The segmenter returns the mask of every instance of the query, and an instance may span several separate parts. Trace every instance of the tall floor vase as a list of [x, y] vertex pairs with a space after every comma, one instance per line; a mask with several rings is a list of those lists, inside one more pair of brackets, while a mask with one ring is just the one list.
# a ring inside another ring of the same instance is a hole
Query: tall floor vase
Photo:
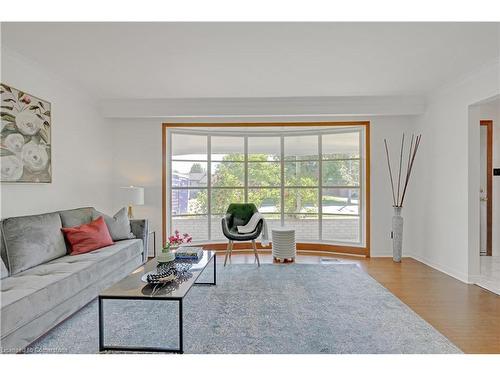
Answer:
[[394, 206], [394, 215], [392, 219], [392, 230], [393, 252], [393, 262], [401, 262], [402, 252], [403, 227], [403, 222], [404, 222], [403, 218], [401, 214], [402, 207], [398, 206]]

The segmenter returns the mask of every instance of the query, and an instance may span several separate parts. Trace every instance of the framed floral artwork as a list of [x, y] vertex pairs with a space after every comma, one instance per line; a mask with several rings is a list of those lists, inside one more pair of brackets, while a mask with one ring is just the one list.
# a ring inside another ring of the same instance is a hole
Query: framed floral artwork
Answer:
[[1, 114], [0, 153], [0, 163], [1, 171], [0, 182], [33, 183], [52, 183], [51, 158], [51, 104], [44, 100], [0, 82]]

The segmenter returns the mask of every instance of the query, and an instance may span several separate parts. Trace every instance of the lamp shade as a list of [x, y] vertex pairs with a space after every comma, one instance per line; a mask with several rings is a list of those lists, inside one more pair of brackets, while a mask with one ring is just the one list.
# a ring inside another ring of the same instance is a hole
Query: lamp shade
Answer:
[[144, 203], [144, 188], [142, 187], [130, 186], [126, 187], [120, 187], [123, 204], [130, 205], [143, 205]]

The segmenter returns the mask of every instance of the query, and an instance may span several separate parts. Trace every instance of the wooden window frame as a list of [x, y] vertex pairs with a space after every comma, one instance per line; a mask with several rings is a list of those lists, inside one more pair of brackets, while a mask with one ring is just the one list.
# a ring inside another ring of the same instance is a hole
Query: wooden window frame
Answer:
[[493, 163], [493, 120], [480, 120], [480, 126], [485, 126], [487, 129], [487, 186], [487, 203], [487, 235], [486, 256], [492, 256], [492, 219], [493, 221], [492, 212], [493, 189], [492, 185]]
[[[354, 246], [307, 242], [303, 242], [297, 243], [297, 250], [307, 252], [311, 252], [342, 253], [370, 257], [371, 231], [370, 218], [371, 208], [370, 193], [371, 189], [370, 176], [370, 121], [349, 121], [345, 122], [305, 122], [237, 123], [162, 123], [162, 243], [164, 246], [168, 237], [166, 232], [167, 212], [166, 191], [167, 193], [167, 130], [173, 128], [196, 128], [211, 127], [224, 128], [247, 127], [293, 127], [316, 126], [323, 126], [328, 127], [341, 126], [345, 127], [350, 126], [364, 127], [365, 143], [365, 157], [366, 161], [365, 170], [365, 217], [365, 241], [364, 246]], [[202, 246], [205, 248], [220, 251], [225, 251], [227, 243], [211, 243]], [[242, 250], [250, 248], [251, 243], [241, 242], [234, 245], [234, 250]], [[269, 251], [269, 247], [264, 248], [259, 244], [258, 248], [265, 251]]]

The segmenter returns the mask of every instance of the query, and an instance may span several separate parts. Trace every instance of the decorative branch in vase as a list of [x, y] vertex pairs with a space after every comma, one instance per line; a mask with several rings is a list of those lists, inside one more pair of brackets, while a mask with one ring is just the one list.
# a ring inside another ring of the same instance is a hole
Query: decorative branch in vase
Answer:
[[[394, 215], [392, 219], [392, 229], [391, 236], [393, 243], [393, 260], [396, 262], [401, 262], [402, 252], [403, 224], [403, 219], [401, 213], [409, 182], [415, 159], [421, 139], [421, 135], [416, 136], [412, 135], [408, 151], [408, 158], [406, 163], [405, 160], [405, 136], [403, 132], [401, 143], [397, 178], [396, 185], [393, 175], [388, 144], [387, 140], [384, 139], [387, 161], [393, 200]], [[404, 164], [406, 164], [406, 172], [402, 173], [404, 168]]]

